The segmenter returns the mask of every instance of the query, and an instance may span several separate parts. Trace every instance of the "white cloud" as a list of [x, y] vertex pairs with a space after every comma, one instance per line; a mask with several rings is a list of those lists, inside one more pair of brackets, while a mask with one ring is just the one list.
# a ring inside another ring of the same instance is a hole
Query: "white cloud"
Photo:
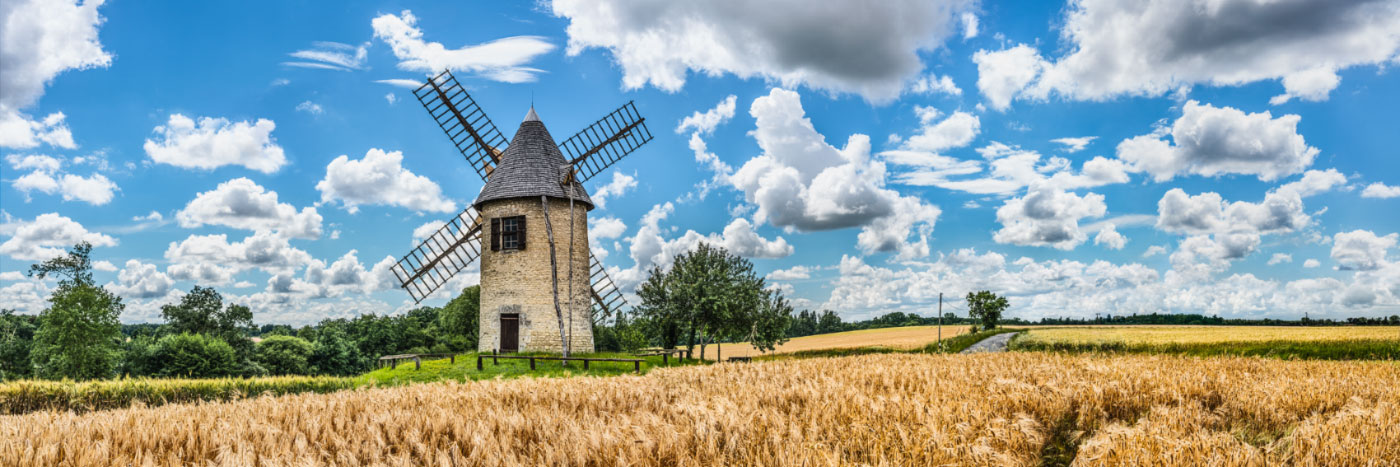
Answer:
[[979, 25], [978, 17], [973, 12], [965, 12], [960, 15], [963, 28], [963, 39], [965, 40], [974, 38], [978, 35]]
[[42, 261], [64, 254], [67, 249], [80, 242], [86, 241], [97, 247], [117, 245], [117, 240], [107, 235], [89, 231], [76, 221], [55, 212], [38, 215], [33, 221], [6, 221], [6, 225], [0, 226], [0, 233], [11, 237], [0, 245], [0, 253], [20, 261]]
[[[29, 200], [31, 193], [36, 191], [48, 194], [60, 193], [65, 201], [79, 200], [99, 206], [110, 202], [119, 187], [102, 174], [95, 174], [85, 177], [61, 172], [63, 161], [59, 158], [42, 155], [23, 155], [11, 154], [5, 157], [7, 161], [15, 170], [33, 169], [31, 172], [14, 180], [11, 185]], [[74, 160], [87, 160], [81, 157]]]
[[386, 93], [385, 96], [384, 96], [389, 105], [395, 105], [398, 99], [395, 94], [391, 93]]
[[164, 254], [165, 259], [171, 263], [166, 272], [175, 280], [188, 280], [208, 284], [226, 284], [232, 282], [233, 276], [242, 271], [255, 268], [274, 274], [287, 273], [311, 262], [313, 258], [305, 251], [292, 247], [285, 236], [266, 231], [259, 231], [241, 241], [230, 243], [225, 234], [207, 235], [192, 235], [179, 242], [171, 242]]
[[997, 220], [1003, 227], [995, 233], [993, 238], [996, 242], [1027, 246], [1050, 246], [1064, 250], [1070, 250], [1087, 240], [1087, 235], [1079, 227], [1079, 220], [1088, 217], [1103, 217], [1107, 211], [1103, 195], [1088, 193], [1083, 196], [1048, 187], [1032, 187], [1024, 197], [1008, 199], [997, 211]]
[[666, 231], [659, 224], [674, 212], [674, 204], [667, 202], [654, 206], [642, 219], [637, 233], [631, 240], [630, 254], [634, 265], [627, 269], [613, 269], [610, 274], [622, 290], [631, 290], [645, 279], [652, 267], [669, 268], [675, 257], [696, 248], [701, 242], [722, 247], [737, 255], [753, 258], [780, 258], [792, 254], [794, 248], [783, 238], [765, 239], [755, 231], [755, 226], [745, 219], [733, 219], [722, 232], [704, 235], [689, 229], [679, 237], [668, 239], [663, 235]]
[[1336, 187], [1345, 185], [1346, 177], [1335, 169], [1328, 169], [1324, 171], [1314, 170], [1307, 170], [1301, 179], [1280, 186], [1277, 191], [1291, 191], [1296, 193], [1301, 197], [1308, 197], [1330, 191]]
[[1128, 240], [1125, 236], [1118, 232], [1115, 225], [1110, 223], [1103, 226], [1094, 237], [1094, 245], [1102, 245], [1106, 248], [1116, 250], [1120, 250], [1124, 248]]
[[30, 200], [30, 194], [35, 191], [51, 194], [55, 193], [59, 188], [59, 182], [48, 173], [41, 171], [34, 171], [15, 179], [12, 183], [12, 187], [25, 195], [26, 200]]
[[696, 111], [690, 116], [684, 118], [674, 131], [681, 134], [691, 130], [703, 135], [708, 135], [716, 128], [734, 116], [736, 107], [737, 97], [731, 94], [717, 104], [717, 106], [704, 112]]
[[109, 261], [104, 260], [92, 261], [92, 268], [97, 271], [112, 272], [119, 270], [114, 264]]
[[339, 201], [350, 213], [357, 213], [359, 205], [382, 205], [402, 207], [416, 211], [449, 212], [455, 210], [455, 203], [443, 196], [440, 186], [423, 176], [417, 175], [402, 167], [403, 154], [398, 151], [386, 152], [377, 148], [370, 148], [361, 160], [351, 160], [345, 155], [341, 155], [328, 164], [325, 177], [315, 186], [321, 194], [321, 203]]
[[444, 69], [476, 73], [487, 79], [509, 83], [532, 82], [541, 70], [524, 66], [538, 57], [553, 50], [555, 46], [539, 36], [516, 36], [504, 38], [481, 44], [464, 46], [456, 49], [449, 49], [441, 43], [425, 41], [423, 31], [416, 27], [417, 18], [407, 9], [398, 15], [384, 14], [374, 18], [371, 22], [375, 37], [390, 46], [393, 53], [399, 60], [398, 69], [428, 73], [437, 73]]
[[12, 109], [0, 109], [0, 147], [19, 149], [33, 148], [42, 143], [55, 147], [70, 149], [76, 148], [71, 132], [65, 121], [66, 116], [61, 112], [52, 113], [42, 119], [33, 119], [26, 114]]
[[382, 79], [380, 80], [375, 80], [376, 83], [387, 84], [389, 85], [412, 90], [420, 87], [424, 85], [426, 81], [421, 81], [409, 79]]
[[810, 278], [813, 269], [806, 266], [798, 265], [791, 268], [772, 271], [766, 277], [770, 280], [797, 280]]
[[589, 228], [590, 235], [599, 239], [610, 239], [619, 237], [626, 231], [626, 226], [624, 222], [614, 217], [598, 217], [589, 219], [591, 224]]
[[3, 272], [0, 272], [0, 281], [23, 281], [27, 279], [24, 273], [17, 271], [7, 271]]
[[45, 155], [29, 154], [31, 155], [10, 154], [5, 157], [8, 164], [15, 170], [26, 170], [31, 169], [42, 172], [56, 172], [62, 167], [62, 161], [58, 158]]
[[978, 70], [977, 86], [992, 108], [1001, 111], [1008, 109], [1012, 100], [1044, 70], [1049, 64], [1043, 60], [1035, 49], [1025, 44], [1021, 44], [1014, 47], [994, 52], [980, 50], [973, 55], [973, 61], [977, 64]]
[[414, 229], [412, 233], [412, 237], [413, 245], [416, 246], [422, 240], [426, 239], [433, 234], [442, 228], [447, 223], [444, 221], [429, 221]]
[[1188, 100], [1184, 107], [1182, 116], [1171, 126], [1172, 143], [1162, 139], [1163, 132], [1139, 136], [1122, 141], [1117, 148], [1118, 157], [1127, 162], [1136, 170], [1148, 172], [1159, 183], [1185, 173], [1207, 176], [1230, 174], [1256, 175], [1261, 181], [1271, 181], [1287, 175], [1299, 173], [1312, 164], [1319, 150], [1308, 146], [1296, 129], [1300, 116], [1291, 114], [1273, 118], [1268, 111], [1248, 114], [1230, 107], [1219, 107]]
[[636, 187], [637, 183], [635, 175], [628, 175], [619, 171], [613, 171], [613, 178], [609, 183], [603, 186], [593, 193], [589, 198], [600, 208], [605, 208], [606, 202], [609, 199], [621, 196], [631, 189]]
[[16, 112], [36, 103], [43, 94], [45, 86], [58, 75], [68, 70], [107, 67], [111, 62], [111, 55], [104, 51], [98, 37], [98, 29], [103, 21], [97, 10], [105, 2], [98, 0], [82, 2], [38, 0], [34, 1], [14, 0], [0, 8], [0, 24], [6, 25], [0, 32], [0, 80], [0, 115]]
[[[1041, 153], [994, 141], [977, 150], [990, 169], [987, 174], [971, 178], [953, 178], [982, 173], [983, 161], [967, 160], [910, 151], [887, 151], [880, 154], [887, 160], [898, 164], [920, 166], [917, 170], [896, 174], [896, 180], [905, 185], [930, 186], [976, 194], [1010, 194], [1036, 184], [1067, 190], [1094, 187], [1128, 182], [1127, 166], [1119, 160], [1097, 156], [1083, 163], [1078, 174], [1072, 172], [1068, 158], [1052, 157], [1043, 163]], [[1045, 172], [1053, 172], [1049, 177]]]
[[1369, 230], [1357, 230], [1349, 232], [1340, 232], [1334, 235], [1334, 242], [1331, 251], [1331, 258], [1337, 263], [1340, 270], [1361, 270], [1366, 271], [1379, 269], [1387, 264], [1386, 257], [1388, 250], [1396, 245], [1400, 234], [1393, 233], [1383, 236], [1379, 236]]
[[962, 91], [954, 82], [950, 76], [944, 75], [929, 74], [929, 75], [914, 80], [910, 87], [910, 91], [916, 94], [946, 94], [952, 96], [962, 96]]
[[114, 193], [119, 187], [101, 174], [94, 174], [88, 177], [84, 177], [65, 173], [59, 181], [59, 185], [64, 201], [79, 200], [97, 206], [105, 205], [112, 200]]
[[324, 109], [320, 105], [310, 101], [304, 101], [296, 106], [295, 110], [307, 113], [313, 115], [320, 115], [324, 114]]
[[367, 59], [367, 51], [368, 43], [357, 46], [336, 42], [320, 41], [315, 43], [313, 48], [296, 51], [288, 55], [299, 60], [295, 61], [283, 62], [284, 65], [307, 68], [314, 68], [344, 71], [364, 69]]
[[1379, 198], [1386, 199], [1400, 197], [1400, 186], [1389, 186], [1380, 182], [1375, 182], [1365, 187], [1361, 194], [1362, 198]]
[[758, 77], [780, 82], [786, 87], [806, 86], [835, 92], [859, 94], [874, 102], [895, 99], [923, 68], [919, 53], [936, 49], [957, 29], [958, 15], [973, 5], [969, 0], [910, 0], [870, 3], [857, 1], [815, 2], [792, 0], [759, 4], [732, 0], [717, 2], [674, 2], [662, 0], [639, 2], [556, 0], [552, 5], [554, 15], [569, 18], [567, 54], [576, 55], [591, 47], [606, 48], [623, 70], [623, 87], [632, 89], [650, 85], [673, 93], [683, 87], [689, 70], [711, 76], [732, 74], [744, 79]]
[[293, 205], [278, 202], [279, 195], [274, 191], [268, 190], [247, 178], [238, 178], [221, 183], [213, 190], [200, 193], [175, 215], [181, 227], [196, 228], [206, 225], [217, 225], [252, 231], [273, 231], [289, 237], [316, 239], [322, 234], [322, 217], [314, 207], [303, 207], [299, 213]]
[[1319, 261], [1315, 259], [1308, 259], [1304, 261], [1303, 266], [1305, 268], [1315, 268], [1321, 265]]
[[762, 154], [748, 161], [727, 180], [743, 193], [746, 201], [757, 207], [752, 220], [757, 224], [767, 223], [788, 230], [813, 231], [862, 226], [858, 245], [865, 251], [897, 251], [903, 256], [927, 250], [926, 239], [941, 211], [915, 197], [907, 197], [885, 187], [885, 165], [870, 159], [870, 139], [862, 134], [851, 135], [843, 149], [828, 144], [806, 116], [797, 93], [775, 88], [766, 96], [755, 99], [749, 111], [756, 120], [756, 128], [750, 133], [762, 149]]
[[173, 288], [174, 282], [167, 274], [160, 272], [155, 265], [143, 263], [132, 258], [126, 262], [124, 267], [118, 275], [117, 283], [107, 285], [116, 293], [124, 297], [142, 299], [161, 297], [168, 295]]
[[1218, 193], [1208, 192], [1192, 196], [1179, 188], [1173, 188], [1163, 195], [1158, 204], [1159, 217], [1156, 226], [1161, 230], [1179, 233], [1200, 234], [1236, 232], [1263, 233], [1291, 232], [1306, 226], [1311, 220], [1304, 211], [1303, 204], [1297, 192], [1287, 191], [1269, 192], [1261, 203], [1252, 203], [1241, 201], [1226, 203]]
[[917, 134], [910, 135], [904, 141], [901, 149], [935, 153], [949, 149], [967, 146], [980, 132], [980, 120], [977, 116], [961, 111], [955, 111], [943, 120], [931, 125], [925, 119], [924, 124]]
[[1276, 253], [1267, 261], [1267, 265], [1271, 266], [1284, 263], [1292, 263], [1293, 260], [1292, 255], [1283, 253]]
[[233, 122], [223, 118], [200, 117], [198, 122], [181, 114], [172, 114], [165, 125], [156, 126], [153, 131], [158, 139], [146, 139], [143, 148], [153, 161], [185, 168], [193, 168], [209, 170], [227, 165], [238, 165], [267, 174], [275, 172], [287, 163], [283, 150], [270, 135], [276, 124], [271, 120], [259, 119], [251, 123], [247, 121]]
[[1085, 137], [1068, 137], [1053, 139], [1051, 141], [1065, 146], [1064, 152], [1073, 153], [1083, 150], [1089, 144], [1099, 137], [1095, 136], [1087, 136]]
[[1395, 60], [1400, 46], [1400, 29], [1393, 27], [1400, 19], [1400, 11], [1389, 2], [1340, 2], [1324, 0], [1261, 2], [1250, 0], [1223, 0], [1184, 9], [1179, 1], [1084, 0], [1070, 4], [1061, 32], [1061, 48], [1070, 52], [1053, 63], [1046, 63], [1036, 82], [1027, 86], [1024, 96], [1041, 100], [1053, 93], [1072, 99], [1102, 100], [1125, 95], [1158, 96], [1199, 84], [1230, 86], [1282, 78], [1286, 93], [1274, 100], [1278, 103], [1294, 97], [1321, 101], [1336, 85], [1335, 71], [1354, 66], [1379, 65]]
[[1163, 254], [1167, 254], [1168, 250], [1165, 246], [1159, 245], [1152, 245], [1143, 252], [1142, 257], [1147, 258]]

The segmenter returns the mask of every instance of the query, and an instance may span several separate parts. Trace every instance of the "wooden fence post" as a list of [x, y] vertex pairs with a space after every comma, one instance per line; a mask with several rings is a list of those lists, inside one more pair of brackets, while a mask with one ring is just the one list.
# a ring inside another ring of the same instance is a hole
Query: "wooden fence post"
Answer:
[[496, 357], [499, 353], [499, 349], [498, 349], [494, 351], [492, 355], [493, 359], [493, 365], [499, 365], [498, 360]]
[[396, 368], [398, 360], [391, 360], [391, 370]]
[[450, 356], [450, 363], [455, 365], [455, 353]]
[[529, 359], [529, 362], [531, 371], [534, 371], [536, 368], [536, 363], [535, 359], [532, 355]]
[[584, 370], [588, 370], [589, 368], [589, 360], [584, 360], [583, 363], [584, 363], [583, 368]]
[[640, 368], [641, 362], [639, 361], [634, 361], [634, 371], [638, 374], [640, 374]]
[[479, 354], [478, 353], [477, 362], [477, 370], [482, 372], [483, 368], [483, 357]]
[[414, 360], [415, 366], [415, 370], [421, 370], [421, 359], [415, 355]]

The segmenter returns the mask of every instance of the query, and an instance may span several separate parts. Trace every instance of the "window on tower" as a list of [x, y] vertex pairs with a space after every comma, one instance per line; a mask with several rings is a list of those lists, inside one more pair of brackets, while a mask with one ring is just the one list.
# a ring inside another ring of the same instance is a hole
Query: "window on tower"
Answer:
[[519, 250], [524, 249], [526, 244], [525, 229], [525, 216], [513, 216], [493, 219], [491, 227], [491, 247], [492, 251], [507, 250]]

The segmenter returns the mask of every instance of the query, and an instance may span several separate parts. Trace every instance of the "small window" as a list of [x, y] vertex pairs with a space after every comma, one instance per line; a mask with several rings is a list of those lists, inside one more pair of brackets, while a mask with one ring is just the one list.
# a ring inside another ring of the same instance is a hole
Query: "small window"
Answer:
[[513, 216], [503, 218], [493, 219], [492, 226], [492, 250], [520, 250], [525, 248], [525, 234], [526, 224], [524, 216]]

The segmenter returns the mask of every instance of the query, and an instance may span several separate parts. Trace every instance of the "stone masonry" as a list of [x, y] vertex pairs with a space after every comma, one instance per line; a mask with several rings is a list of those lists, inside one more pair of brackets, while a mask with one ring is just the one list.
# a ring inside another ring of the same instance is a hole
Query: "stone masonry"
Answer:
[[[550, 267], [550, 248], [540, 197], [503, 199], [484, 202], [479, 206], [484, 228], [482, 234], [480, 321], [479, 351], [494, 351], [500, 346], [500, 317], [502, 313], [519, 313], [519, 343], [521, 351], [562, 352], [562, 345], [554, 304]], [[576, 353], [594, 351], [590, 315], [592, 303], [586, 204], [575, 201], [573, 220], [573, 261], [569, 262], [570, 211], [568, 199], [552, 198], [548, 199], [555, 242], [555, 253], [558, 264], [558, 290], [560, 306], [563, 310], [565, 326], [569, 326], [572, 313], [572, 351]], [[525, 249], [490, 251], [490, 219], [525, 215]], [[573, 267], [573, 293], [570, 301], [568, 267]]]

